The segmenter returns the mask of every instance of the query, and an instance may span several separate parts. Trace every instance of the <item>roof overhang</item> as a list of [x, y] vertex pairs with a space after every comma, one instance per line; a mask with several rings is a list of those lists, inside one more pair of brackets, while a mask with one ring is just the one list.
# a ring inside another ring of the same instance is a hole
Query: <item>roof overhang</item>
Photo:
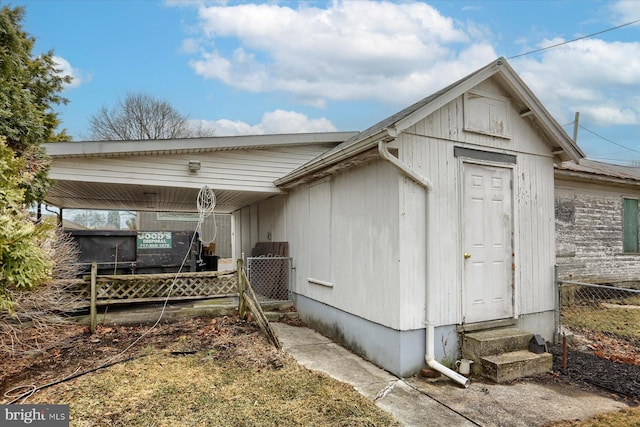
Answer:
[[[86, 173], [82, 177], [75, 170], [57, 169], [56, 163], [57, 159], [63, 164], [87, 162], [88, 166], [107, 158], [112, 163], [118, 163], [118, 168], [130, 167], [130, 163], [135, 163], [134, 168], [144, 168], [144, 156], [186, 155], [234, 150], [267, 150], [282, 147], [300, 147], [295, 158], [303, 162], [307, 160], [304, 156], [316, 156], [317, 148], [304, 150], [304, 146], [333, 147], [354, 136], [358, 132], [327, 132], [322, 133], [262, 135], [164, 140], [59, 142], [42, 144], [53, 162], [50, 175], [55, 181], [45, 198], [47, 204], [66, 209], [90, 209], [183, 212], [195, 212], [197, 196], [203, 183], [213, 189], [216, 195], [216, 213], [228, 213], [284, 193], [271, 182], [263, 188], [252, 188], [248, 186], [234, 185], [225, 181], [216, 184], [209, 181], [201, 182], [190, 178], [186, 170], [174, 180], [164, 181], [149, 179], [145, 182], [138, 181], [125, 172], [108, 182]], [[283, 163], [277, 157], [274, 162]], [[139, 163], [135, 157], [140, 157]]]
[[554, 172], [556, 181], [568, 181], [589, 184], [594, 184], [617, 187], [623, 187], [637, 191], [640, 187], [640, 168], [619, 165], [585, 159], [578, 164], [571, 162], [565, 162], [559, 165], [555, 165]]
[[[397, 136], [397, 132], [391, 128], [385, 128], [370, 136], [336, 150], [331, 150], [308, 163], [300, 167], [283, 177], [274, 182], [276, 186], [283, 188], [289, 188], [300, 184], [301, 183], [315, 180], [365, 161], [377, 156], [377, 145], [380, 140], [387, 142], [393, 140]], [[349, 158], [349, 162], [344, 161]]]
[[357, 132], [326, 132], [322, 133], [280, 134], [192, 138], [161, 140], [109, 141], [87, 141], [53, 142], [42, 144], [47, 154], [51, 157], [108, 157], [173, 153], [182, 153], [187, 154], [212, 151], [233, 150], [260, 149], [287, 146], [295, 146], [345, 141], [357, 134]]
[[577, 162], [581, 159], [585, 157], [585, 154], [573, 140], [568, 135], [560, 125], [546, 109], [543, 105], [507, 62], [506, 60], [501, 58], [497, 61], [502, 71], [499, 75], [501, 80], [509, 90], [516, 94], [518, 98], [524, 105], [525, 109], [520, 112], [521, 117], [526, 117], [533, 121], [543, 132], [552, 144], [552, 153], [557, 160], [564, 161], [572, 160]]
[[275, 181], [276, 186], [287, 188], [309, 181], [309, 177], [326, 175], [322, 170], [341, 169], [338, 165], [342, 162], [354, 163], [351, 158], [374, 149], [380, 141], [390, 142], [399, 134], [489, 78], [496, 76], [505, 87], [514, 97], [514, 101], [522, 107], [521, 116], [529, 118], [535, 126], [539, 127], [550, 143], [551, 153], [558, 162], [569, 160], [578, 161], [585, 156], [581, 149], [574, 143], [562, 128], [510, 66], [504, 58], [500, 58], [468, 76], [360, 133], [336, 148], [324, 154]]
[[[59, 208], [68, 209], [128, 210], [133, 211], [176, 212], [192, 213], [197, 211], [197, 200], [200, 188], [173, 187], [129, 184], [123, 184], [67, 181], [57, 181], [45, 198], [45, 203]], [[214, 189], [216, 200], [215, 213], [231, 213], [243, 207], [266, 200], [283, 192], [263, 192]]]

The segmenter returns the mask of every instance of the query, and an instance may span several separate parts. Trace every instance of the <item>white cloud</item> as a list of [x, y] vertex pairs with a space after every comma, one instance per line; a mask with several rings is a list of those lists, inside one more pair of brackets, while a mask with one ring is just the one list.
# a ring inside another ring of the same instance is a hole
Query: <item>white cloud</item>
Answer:
[[79, 86], [82, 84], [90, 82], [92, 78], [92, 76], [84, 73], [80, 70], [71, 66], [71, 64], [65, 59], [59, 56], [53, 56], [52, 58], [55, 64], [58, 69], [61, 76], [69, 76], [72, 78], [71, 82], [65, 85], [66, 88], [74, 88]]
[[589, 117], [593, 118], [595, 125], [600, 126], [625, 125], [632, 125], [638, 123], [638, 114], [630, 109], [614, 105], [615, 106], [597, 105], [588, 105], [582, 107], [581, 114], [585, 114]]
[[201, 127], [207, 129], [215, 129], [215, 136], [254, 135], [288, 133], [329, 132], [337, 131], [335, 127], [329, 120], [324, 118], [312, 119], [301, 113], [290, 111], [276, 110], [264, 114], [260, 123], [253, 125], [244, 122], [225, 119], [215, 120], [211, 121], [207, 120], [190, 120], [195, 127]]
[[[196, 73], [206, 79], [216, 80], [234, 88], [255, 93], [272, 92], [286, 93], [299, 102], [318, 108], [326, 108], [328, 101], [375, 100], [403, 106], [436, 91], [498, 57], [490, 41], [494, 38], [486, 24], [460, 21], [443, 15], [435, 8], [423, 2], [349, 1], [336, 0], [323, 9], [304, 2], [296, 3], [278, 2], [199, 5], [200, 30], [184, 43], [184, 48], [193, 55], [190, 64]], [[607, 42], [594, 37], [510, 61], [514, 67], [559, 122], [572, 122], [575, 111], [581, 111], [584, 122], [604, 126], [638, 124], [640, 120], [640, 104], [632, 96], [640, 85], [640, 42]], [[640, 12], [635, 1], [619, 1], [608, 6], [611, 13], [624, 22], [639, 18]], [[219, 128], [231, 132], [254, 133], [268, 128], [266, 114], [259, 126], [227, 121], [218, 123]], [[535, 48], [565, 41], [559, 38], [540, 42]], [[514, 43], [526, 43], [521, 38]]]
[[637, 0], [620, 0], [610, 4], [609, 7], [613, 15], [614, 23], [619, 25], [640, 19], [640, 8]]
[[[496, 58], [495, 50], [481, 37], [488, 32], [484, 27], [472, 23], [462, 24], [442, 15], [433, 7], [425, 3], [336, 1], [323, 10], [300, 2], [294, 10], [287, 2], [282, 6], [275, 3], [203, 6], [199, 8], [202, 42], [216, 41], [216, 47], [196, 55], [190, 64], [196, 73], [207, 79], [213, 79], [243, 90], [254, 92], [287, 92], [301, 102], [318, 107], [325, 107], [327, 100], [375, 99], [403, 105], [438, 89]], [[184, 47], [191, 49], [205, 44], [189, 40]], [[230, 48], [223, 48], [231, 41], [238, 42]]]
[[259, 126], [266, 134], [275, 133], [297, 133], [320, 132], [332, 132], [337, 130], [330, 121], [324, 118], [314, 119], [309, 119], [306, 115], [291, 111], [277, 110], [265, 113]]
[[[632, 125], [640, 123], [640, 106], [637, 100], [637, 91], [640, 86], [640, 42], [608, 42], [598, 39], [585, 39], [560, 47], [548, 50], [536, 57], [525, 57], [512, 61], [513, 66], [555, 117], [562, 123], [571, 121], [576, 110], [581, 113], [581, 121], [601, 126]], [[544, 46], [559, 42], [547, 40], [539, 45]]]
[[186, 54], [197, 54], [201, 52], [201, 48], [198, 40], [194, 38], [188, 38], [184, 40], [183, 40], [180, 51]]

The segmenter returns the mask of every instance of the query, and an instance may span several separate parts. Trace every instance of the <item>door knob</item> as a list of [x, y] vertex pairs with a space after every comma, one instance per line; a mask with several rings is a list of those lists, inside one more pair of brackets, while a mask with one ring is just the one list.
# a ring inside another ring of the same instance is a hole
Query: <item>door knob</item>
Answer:
[[471, 254], [469, 253], [464, 253], [464, 259], [468, 259], [471, 258]]

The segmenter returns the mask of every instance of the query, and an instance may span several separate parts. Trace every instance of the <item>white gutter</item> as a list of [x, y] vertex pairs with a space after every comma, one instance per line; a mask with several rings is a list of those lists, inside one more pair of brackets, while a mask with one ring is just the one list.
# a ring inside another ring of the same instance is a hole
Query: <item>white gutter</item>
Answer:
[[161, 140], [104, 141], [86, 141], [48, 142], [43, 144], [47, 154], [52, 157], [120, 156], [170, 152], [193, 153], [204, 151], [209, 151], [239, 149], [258, 149], [285, 146], [301, 146], [314, 144], [335, 143], [341, 143], [356, 135], [358, 132], [320, 132], [318, 133], [223, 136], [195, 138], [181, 138]]
[[[389, 162], [397, 168], [405, 175], [413, 180], [425, 189], [426, 215], [426, 229], [427, 233], [426, 254], [426, 267], [427, 275], [432, 274], [429, 266], [430, 254], [432, 245], [431, 243], [433, 234], [431, 228], [430, 217], [429, 212], [432, 208], [429, 202], [429, 195], [433, 188], [433, 184], [426, 178], [422, 176], [389, 152], [384, 141], [381, 139], [378, 143], [378, 150], [381, 157]], [[429, 367], [441, 373], [467, 388], [470, 383], [469, 379], [446, 367], [435, 360], [435, 354], [434, 337], [435, 333], [434, 322], [430, 317], [433, 311], [430, 307], [432, 300], [430, 297], [430, 289], [435, 281], [427, 280], [426, 293], [426, 332], [425, 361]], [[389, 129], [387, 133], [396, 137], [395, 130]]]
[[345, 146], [336, 150], [331, 150], [280, 178], [274, 181], [275, 186], [286, 186], [291, 182], [320, 169], [337, 163], [346, 158], [354, 156], [375, 147], [376, 141], [391, 139], [395, 138], [395, 133], [390, 136], [389, 130], [385, 128], [373, 134], [368, 136], [353, 144]]

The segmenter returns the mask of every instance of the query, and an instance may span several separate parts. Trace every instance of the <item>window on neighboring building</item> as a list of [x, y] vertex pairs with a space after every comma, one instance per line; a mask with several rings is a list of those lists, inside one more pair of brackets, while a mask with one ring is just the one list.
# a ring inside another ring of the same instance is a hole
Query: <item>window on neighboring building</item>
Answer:
[[638, 235], [638, 199], [629, 199], [625, 198], [623, 201], [623, 230], [624, 234], [623, 241], [623, 248], [625, 253], [635, 253], [639, 252]]

